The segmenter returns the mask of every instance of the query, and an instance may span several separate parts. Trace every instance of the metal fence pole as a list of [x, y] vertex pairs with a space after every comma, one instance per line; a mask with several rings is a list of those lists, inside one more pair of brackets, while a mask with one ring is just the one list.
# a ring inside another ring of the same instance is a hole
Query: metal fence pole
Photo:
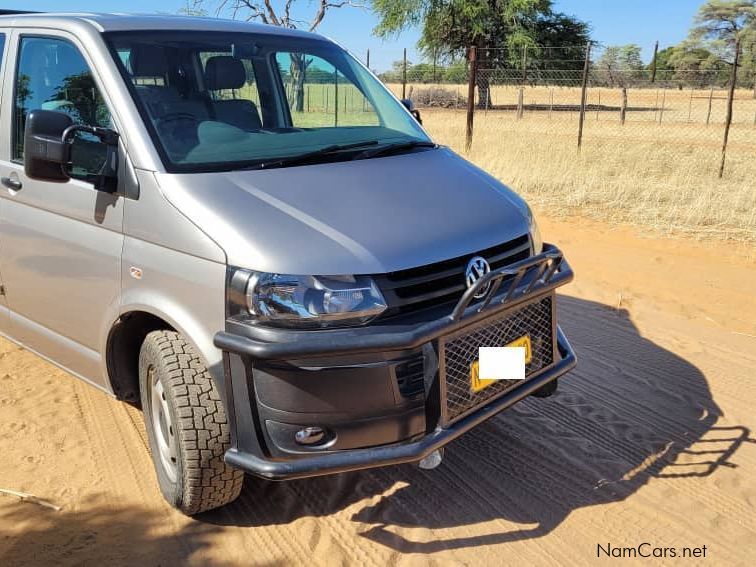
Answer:
[[733, 102], [737, 79], [737, 69], [739, 61], [740, 49], [740, 38], [738, 37], [735, 44], [735, 52], [730, 81], [727, 102], [727, 109], [721, 157], [721, 161], [718, 175], [720, 179], [723, 177], [728, 139], [730, 127], [732, 120], [733, 106]]
[[660, 110], [659, 119], [659, 124], [663, 123], [662, 122], [665, 109], [666, 95], [666, 86], [663, 90], [662, 95], [662, 105]]
[[549, 115], [549, 120], [553, 119], [552, 118], [552, 115], [554, 103], [554, 88], [550, 88], [550, 96]]
[[659, 92], [657, 88], [655, 95], [654, 112], [654, 123], [657, 119], [659, 110]]
[[407, 50], [408, 49], [404, 48], [403, 53], [403, 63], [402, 86], [402, 99], [406, 98], [407, 71]]
[[476, 46], [471, 46], [468, 52], [469, 64], [468, 89], [467, 111], [466, 132], [466, 142], [465, 146], [468, 153], [472, 145], [475, 104], [475, 87], [477, 80], [477, 59]]
[[578, 136], [577, 146], [579, 150], [582, 146], [583, 130], [585, 117], [587, 93], [587, 86], [590, 62], [590, 58], [591, 42], [588, 42], [586, 46], [586, 51], [582, 79], [581, 97], [579, 121]]
[[[366, 49], [366, 66], [370, 71], [370, 49]], [[363, 112], [367, 112], [367, 100], [363, 95], [362, 100], [362, 110]]]
[[706, 121], [706, 125], [708, 126], [710, 122], [711, 113], [712, 109], [712, 103], [714, 90], [714, 86], [712, 85], [711, 87], [709, 96], [708, 101], [708, 107]]
[[339, 104], [338, 81], [338, 72], [335, 68], [334, 73], [334, 85], [335, 89], [334, 98], [334, 126], [338, 126], [338, 108]]
[[598, 98], [596, 112], [596, 119], [598, 122], [599, 118], [599, 114], [601, 106], [601, 90], [599, 87], [597, 90], [597, 94]]

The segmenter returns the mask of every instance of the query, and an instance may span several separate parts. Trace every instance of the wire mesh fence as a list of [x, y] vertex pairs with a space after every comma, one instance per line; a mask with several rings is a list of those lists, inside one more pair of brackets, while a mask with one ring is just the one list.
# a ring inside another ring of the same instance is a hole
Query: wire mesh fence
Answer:
[[[609, 145], [614, 153], [625, 151], [637, 156], [642, 145], [650, 153], [668, 158], [696, 156], [696, 168], [708, 167], [717, 170], [720, 165], [724, 133], [728, 123], [728, 97], [733, 78], [732, 64], [711, 57], [697, 59], [691, 56], [673, 68], [641, 63], [640, 54], [594, 44], [590, 46], [567, 46], [538, 48], [477, 50], [475, 66], [465, 59], [440, 63], [436, 61], [413, 64], [404, 59], [395, 63], [392, 69], [379, 75], [398, 97], [411, 99], [416, 107], [423, 109], [430, 126], [441, 120], [449, 131], [449, 122], [468, 123], [468, 110], [474, 117], [474, 137], [495, 135], [514, 144], [540, 145], [551, 151], [557, 142], [566, 148]], [[756, 65], [753, 46], [742, 46], [732, 97], [727, 155], [731, 159], [745, 159], [756, 155]], [[461, 145], [468, 134], [465, 128], [455, 128], [462, 140], [445, 140], [452, 145]]]
[[565, 46], [515, 51], [477, 50], [474, 64], [468, 59], [425, 61], [420, 53], [393, 48], [391, 68], [377, 74], [399, 98], [409, 98], [421, 111], [424, 125], [435, 140], [459, 152], [497, 178], [514, 187], [534, 205], [555, 212], [577, 211], [591, 217], [635, 223], [661, 230], [756, 242], [756, 45], [742, 46], [734, 81], [729, 57], [688, 58], [670, 64], [660, 57], [656, 64], [642, 64], [639, 54], [594, 44], [587, 46]]

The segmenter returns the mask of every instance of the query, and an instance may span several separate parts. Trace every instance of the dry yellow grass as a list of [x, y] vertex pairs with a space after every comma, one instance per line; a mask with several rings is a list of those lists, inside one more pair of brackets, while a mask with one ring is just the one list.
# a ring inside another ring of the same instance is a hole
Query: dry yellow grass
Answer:
[[683, 232], [699, 236], [732, 239], [756, 243], [756, 127], [744, 124], [733, 125], [724, 179], [717, 179], [723, 128], [679, 123], [628, 122], [625, 126], [604, 120], [586, 119], [582, 152], [576, 149], [577, 118], [574, 112], [548, 118], [547, 113], [528, 113], [519, 121], [513, 112], [493, 111], [476, 113], [473, 145], [469, 153], [464, 151], [465, 115], [464, 111], [427, 109], [423, 113], [424, 124], [436, 141], [448, 145], [525, 196], [536, 207], [552, 214], [579, 214], [606, 220], [632, 223], [663, 232]]

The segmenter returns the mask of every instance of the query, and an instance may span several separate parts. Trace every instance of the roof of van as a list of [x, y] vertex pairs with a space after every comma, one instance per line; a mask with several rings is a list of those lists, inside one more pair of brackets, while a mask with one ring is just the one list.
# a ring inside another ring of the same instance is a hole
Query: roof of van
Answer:
[[323, 37], [313, 33], [276, 26], [217, 18], [157, 14], [90, 13], [64, 13], [50, 12], [28, 13], [9, 13], [0, 10], [0, 26], [23, 26], [65, 29], [69, 24], [93, 26], [98, 32], [152, 30], [184, 30], [246, 32], [285, 35], [299, 37]]

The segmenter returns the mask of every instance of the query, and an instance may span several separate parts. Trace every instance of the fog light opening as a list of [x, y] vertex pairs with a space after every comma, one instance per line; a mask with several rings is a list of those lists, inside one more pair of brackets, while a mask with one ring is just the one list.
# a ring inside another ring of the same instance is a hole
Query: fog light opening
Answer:
[[328, 440], [327, 432], [324, 428], [316, 426], [308, 426], [296, 432], [294, 437], [297, 444], [307, 446], [312, 446], [321, 444]]

